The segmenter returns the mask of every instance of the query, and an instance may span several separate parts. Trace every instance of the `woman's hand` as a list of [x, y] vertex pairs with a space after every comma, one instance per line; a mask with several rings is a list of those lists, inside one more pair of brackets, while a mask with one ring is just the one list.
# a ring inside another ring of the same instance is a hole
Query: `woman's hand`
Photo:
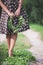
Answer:
[[15, 15], [16, 17], [20, 15], [20, 9], [18, 8], [15, 13]]
[[9, 12], [8, 14], [11, 18], [15, 16], [16, 15], [12, 12]]
[[15, 13], [15, 16], [19, 16], [20, 14], [20, 12], [22, 4], [22, 0], [19, 0], [19, 4], [18, 8]]
[[14, 13], [9, 11], [7, 7], [3, 4], [1, 0], [0, 1], [0, 5], [9, 16], [12, 17], [14, 16]]

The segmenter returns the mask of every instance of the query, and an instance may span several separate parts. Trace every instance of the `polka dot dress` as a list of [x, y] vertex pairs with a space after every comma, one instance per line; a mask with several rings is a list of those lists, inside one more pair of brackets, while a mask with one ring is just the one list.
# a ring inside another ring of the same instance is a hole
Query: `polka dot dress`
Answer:
[[[18, 32], [16, 32], [16, 33], [24, 31], [27, 31], [25, 30], [30, 29], [29, 25], [29, 21], [25, 10], [24, 11], [23, 4], [20, 11], [20, 14], [18, 17], [13, 17], [13, 21], [12, 22], [14, 26], [18, 26], [17, 25], [19, 21], [20, 20], [18, 20], [19, 16], [22, 16], [25, 20], [24, 23], [25, 21], [25, 25], [23, 25], [19, 28]], [[9, 29], [7, 25], [9, 16], [8, 15], [2, 8], [2, 11], [0, 19], [0, 33], [7, 34], [14, 34], [13, 31], [13, 30], [8, 31], [10, 30]], [[10, 11], [14, 13], [15, 13], [15, 12], [17, 9], [19, 4], [19, 0], [4, 0], [4, 2], [3, 2], [7, 7], [9, 10]]]

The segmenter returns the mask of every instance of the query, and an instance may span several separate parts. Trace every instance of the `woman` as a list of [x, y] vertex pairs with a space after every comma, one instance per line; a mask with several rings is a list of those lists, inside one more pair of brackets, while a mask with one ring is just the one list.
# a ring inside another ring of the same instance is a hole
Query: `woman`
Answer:
[[18, 21], [18, 16], [21, 15], [22, 15], [26, 22], [25, 21], [26, 25], [24, 25], [20, 28], [19, 28], [18, 32], [21, 32], [26, 30], [29, 29], [29, 25], [28, 22], [29, 24], [28, 19], [26, 13], [26, 12], [23, 7], [22, 2], [22, 0], [2, 0], [4, 1], [0, 0], [0, 5], [2, 9], [1, 15], [0, 18], [0, 33], [5, 34], [6, 34], [6, 37], [8, 45], [8, 53], [10, 58], [12, 55], [12, 50], [15, 44], [17, 37], [17, 32], [15, 33], [13, 33], [13, 30], [10, 30], [10, 32], [7, 25], [8, 19], [9, 17], [13, 18], [13, 21], [12, 21], [15, 27], [16, 25], [17, 27]]

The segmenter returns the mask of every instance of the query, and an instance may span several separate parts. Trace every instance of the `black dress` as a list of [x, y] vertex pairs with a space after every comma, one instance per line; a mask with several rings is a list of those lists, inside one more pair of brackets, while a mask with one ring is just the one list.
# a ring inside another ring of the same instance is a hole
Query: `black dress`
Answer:
[[[8, 19], [9, 17], [7, 13], [2, 9], [0, 20], [0, 33], [5, 34], [14, 34], [12, 29], [11, 31], [10, 29], [10, 32], [7, 25]], [[14, 26], [17, 26], [18, 22], [19, 22], [18, 19], [20, 15], [24, 18], [25, 20], [25, 25], [22, 25], [21, 29], [20, 27], [18, 31], [18, 32], [27, 31], [25, 30], [30, 29], [29, 24], [28, 16], [27, 16], [26, 12], [23, 7], [23, 4], [21, 8], [20, 14], [18, 17], [13, 17], [13, 21], [12, 21]], [[7, 6], [8, 10], [15, 13], [15, 12], [17, 9], [19, 4], [19, 0], [4, 0], [4, 2], [2, 2], [6, 5], [4, 6]], [[16, 33], [17, 33], [17, 32], [16, 31]]]

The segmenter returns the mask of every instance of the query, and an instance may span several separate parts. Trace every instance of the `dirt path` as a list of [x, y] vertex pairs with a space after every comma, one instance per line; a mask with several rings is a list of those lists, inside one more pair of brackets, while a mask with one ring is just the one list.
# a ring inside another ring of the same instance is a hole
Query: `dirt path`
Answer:
[[30, 42], [32, 46], [30, 49], [26, 49], [29, 51], [30, 50], [34, 56], [35, 56], [37, 61], [34, 63], [30, 63], [30, 65], [43, 65], [43, 42], [40, 38], [40, 33], [32, 30], [30, 30], [32, 29], [28, 30], [22, 33], [30, 40]]

